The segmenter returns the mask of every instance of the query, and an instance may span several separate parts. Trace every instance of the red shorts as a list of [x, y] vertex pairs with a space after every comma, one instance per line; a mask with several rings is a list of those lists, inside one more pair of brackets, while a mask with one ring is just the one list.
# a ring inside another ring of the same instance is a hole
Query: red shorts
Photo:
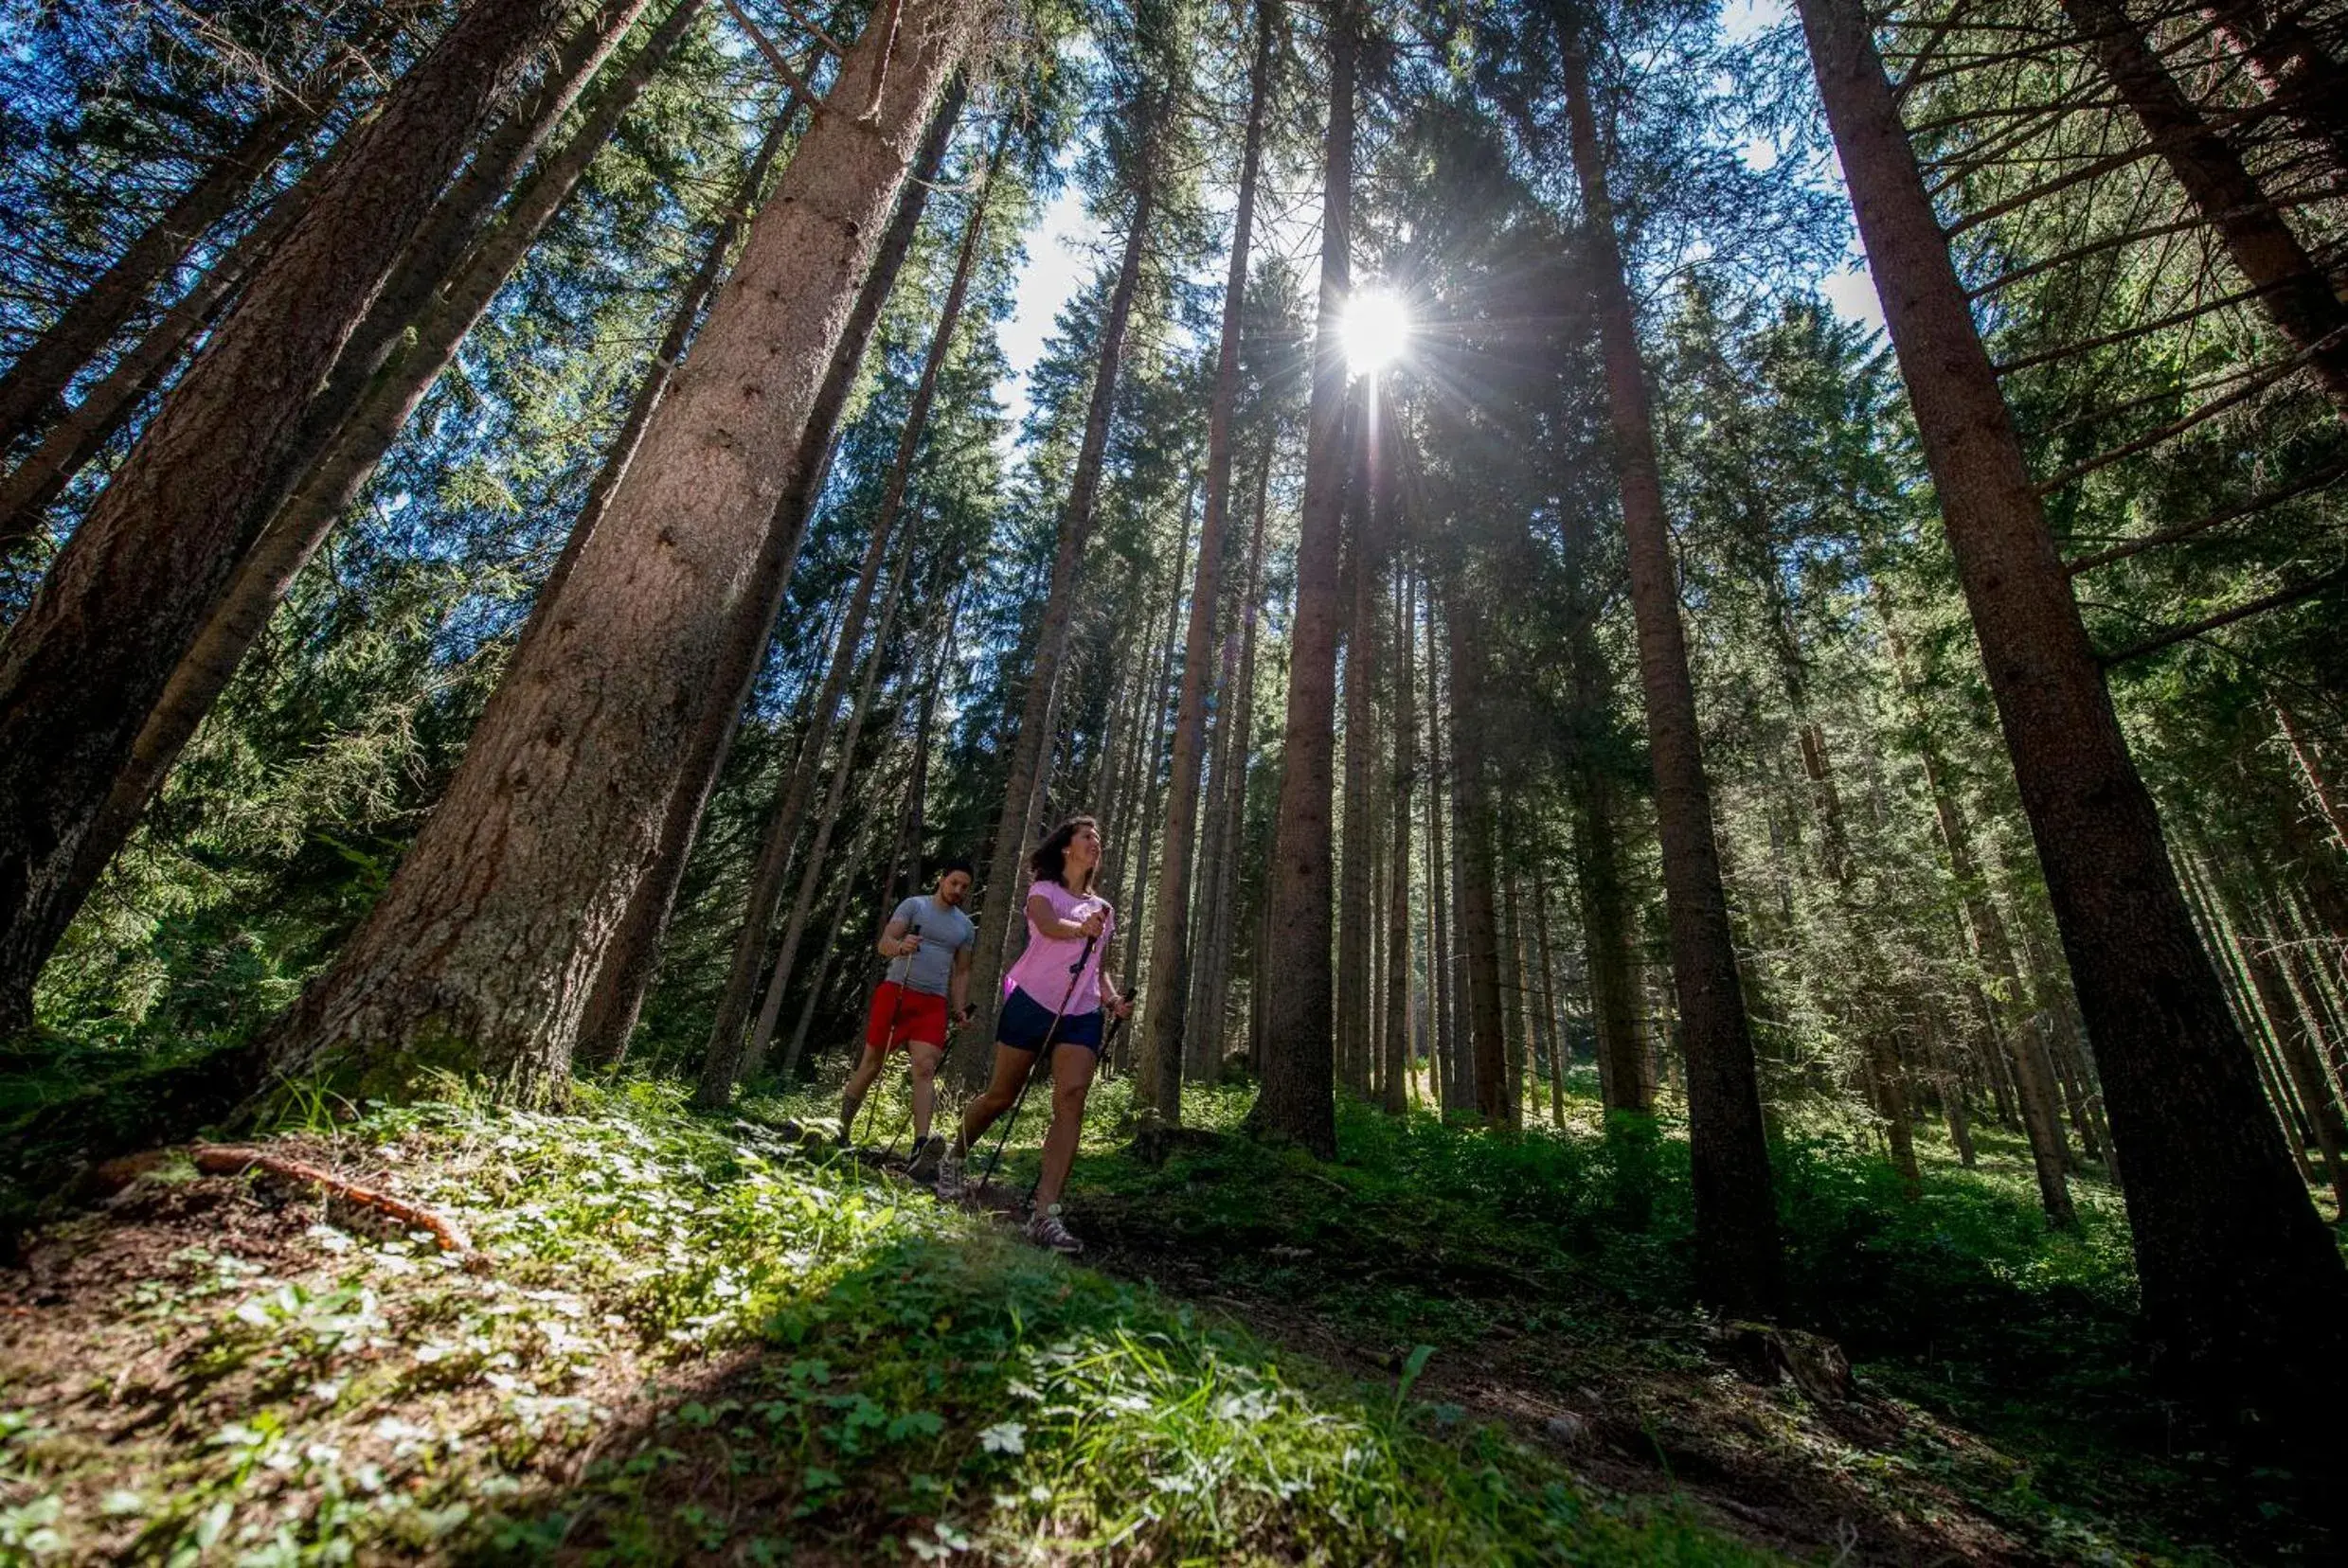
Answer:
[[904, 989], [894, 981], [885, 981], [874, 990], [869, 1008], [865, 1037], [866, 1046], [874, 1048], [915, 1042], [943, 1046], [947, 1033], [946, 997]]

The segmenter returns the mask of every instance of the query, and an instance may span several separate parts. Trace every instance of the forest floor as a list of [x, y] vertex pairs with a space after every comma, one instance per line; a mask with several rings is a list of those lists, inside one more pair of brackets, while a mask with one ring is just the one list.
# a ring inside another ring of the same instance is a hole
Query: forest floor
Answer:
[[[750, 1100], [738, 1119], [693, 1117], [667, 1087], [585, 1089], [568, 1114], [534, 1114], [447, 1100], [292, 1126], [267, 1147], [441, 1213], [469, 1234], [472, 1256], [298, 1181], [201, 1175], [183, 1150], [117, 1173], [113, 1193], [33, 1234], [0, 1280], [0, 1560], [1065, 1561], [2106, 1562], [2321, 1560], [2337, 1547], [2297, 1506], [2299, 1477], [2195, 1452], [2128, 1368], [2125, 1236], [2107, 1193], [2085, 1185], [2082, 1230], [2051, 1237], [2034, 1215], [2016, 1150], [1992, 1143], [1978, 1172], [1935, 1167], [1912, 1203], [1860, 1140], [1794, 1139], [1777, 1149], [1797, 1319], [1833, 1334], [1856, 1365], [1845, 1385], [1820, 1342], [1712, 1323], [1685, 1307], [1684, 1145], [1579, 1126], [1507, 1138], [1348, 1107], [1339, 1162], [1323, 1165], [1238, 1136], [1239, 1092], [1193, 1093], [1188, 1131], [1154, 1165], [1117, 1143], [1124, 1085], [1101, 1090], [1068, 1208], [1092, 1249], [1077, 1266], [1025, 1247], [993, 1213], [940, 1206], [881, 1160], [802, 1146], [785, 1129], [816, 1097]], [[1039, 1116], [993, 1191], [1006, 1210], [1025, 1189]]]

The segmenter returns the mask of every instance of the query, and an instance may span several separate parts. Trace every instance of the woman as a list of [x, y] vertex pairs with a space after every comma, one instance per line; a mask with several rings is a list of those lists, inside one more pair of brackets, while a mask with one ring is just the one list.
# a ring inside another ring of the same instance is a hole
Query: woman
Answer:
[[969, 1149], [1013, 1105], [1046, 1045], [1051, 1049], [1052, 1110], [1028, 1235], [1037, 1244], [1066, 1254], [1082, 1249], [1061, 1221], [1059, 1200], [1079, 1141], [1084, 1109], [1103, 1041], [1103, 1015], [1123, 1017], [1132, 1005], [1119, 997], [1103, 959], [1115, 924], [1111, 904], [1091, 892], [1102, 847], [1097, 820], [1081, 815], [1061, 824], [1029, 858], [1032, 881], [1026, 905], [1029, 944], [1005, 979], [1009, 991], [1000, 1013], [992, 1081], [965, 1111], [959, 1135], [940, 1164], [936, 1188], [942, 1199], [960, 1197]]

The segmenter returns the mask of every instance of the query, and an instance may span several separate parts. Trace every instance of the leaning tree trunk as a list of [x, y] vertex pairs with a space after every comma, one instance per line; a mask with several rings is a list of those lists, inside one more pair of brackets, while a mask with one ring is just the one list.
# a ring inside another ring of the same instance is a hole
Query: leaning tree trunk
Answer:
[[208, 620], [157, 700], [89, 829], [53, 913], [52, 945], [120, 846], [300, 572], [359, 496], [368, 477], [493, 299], [697, 13], [701, 0], [682, 0], [618, 80], [606, 87], [567, 145], [534, 171], [497, 228], [413, 324], [411, 339], [365, 389], [332, 442], [256, 539]]
[[184, 259], [339, 95], [348, 65], [330, 79], [285, 92], [260, 112], [237, 143], [206, 168], [183, 192], [17, 356], [0, 381], [0, 454], [6, 454], [46, 420], [74, 379], [134, 315], [163, 276]]
[[1299, 518], [1282, 776], [1267, 891], [1268, 965], [1281, 983], [1266, 989], [1261, 1051], [1263, 1083], [1249, 1124], [1267, 1135], [1299, 1145], [1323, 1158], [1334, 1157], [1332, 794], [1338, 599], [1337, 566], [1346, 473], [1346, 368], [1339, 346], [1340, 320], [1351, 288], [1351, 205], [1354, 129], [1353, 92], [1357, 17], [1351, 0], [1339, 0], [1329, 14], [1331, 93], [1321, 210], [1321, 261], [1303, 493]]
[[117, 359], [108, 372], [45, 430], [41, 440], [0, 483], [0, 560], [12, 553], [40, 530], [46, 509], [152, 394], [191, 342], [214, 326], [242, 286], [306, 210], [323, 183], [329, 165], [314, 164], [292, 187], [270, 203], [267, 212], [212, 261], [188, 291], [162, 311], [137, 342]]
[[583, 1007], [636, 884], [657, 861], [670, 803], [684, 778], [705, 699], [748, 618], [767, 612], [762, 569], [773, 547], [778, 504], [796, 477], [803, 431], [941, 85], [973, 45], [979, 19], [944, 0], [905, 0], [859, 39], [748, 238], [744, 256], [600, 523], [493, 698], [447, 793], [374, 912], [273, 1038], [274, 1063], [395, 1083], [437, 1058], [480, 1071], [513, 1095], [535, 1098], [562, 1091]]
[[[941, 369], [953, 344], [980, 246], [987, 198], [1010, 141], [1007, 120], [964, 226], [951, 284], [940, 312], [836, 640], [834, 652], [756, 864], [749, 898], [703, 1063], [696, 1102], [710, 1110], [724, 1107], [735, 1084], [764, 1055], [762, 1042], [744, 1051], [744, 1037], [775, 913], [845, 686], [852, 669], [877, 577], [900, 515], [918, 447], [924, 434]], [[778, 960], [779, 971], [788, 981], [788, 953]], [[771, 1039], [771, 1025], [759, 1032]]]
[[2144, 1315], [2162, 1363], [2216, 1403], [2327, 1419], [2337, 1415], [2348, 1313], [2348, 1276], [2262, 1104], [2256, 1071], [2196, 935], [2165, 850], [2156, 810], [2131, 761], [2013, 426], [1908, 141], [1862, 7], [1855, 0], [1800, 0], [1814, 66], [1920, 432], [2084, 1014], [2094, 1042], [2122, 1165]]
[[1205, 701], [1231, 484], [1234, 415], [1240, 382], [1240, 345], [1277, 0], [1257, 0], [1257, 34], [1218, 347], [1216, 382], [1210, 407], [1204, 505], [1191, 611], [1184, 640], [1183, 673], [1173, 735], [1158, 903], [1151, 937], [1147, 996], [1134, 1058], [1134, 1071], [1140, 1086], [1136, 1105], [1145, 1118], [1154, 1112], [1167, 1126], [1178, 1123], [1189, 1000], [1192, 875], [1206, 717]]
[[351, 134], [308, 210], [277, 247], [207, 347], [176, 385], [0, 646], [0, 1027], [28, 1020], [31, 985], [61, 926], [53, 912], [88, 829], [146, 716], [286, 486], [309, 401], [482, 123], [549, 40], [569, 7], [565, 0], [479, 0], [390, 92], [377, 116]]
[[[800, 435], [798, 457], [744, 601], [763, 608], [740, 619], [708, 685], [663, 824], [654, 865], [636, 884], [598, 974], [580, 1029], [579, 1049], [589, 1060], [617, 1060], [636, 1026], [698, 827], [768, 646], [813, 506], [829, 474], [838, 424], [869, 345], [919, 228], [965, 98], [966, 77], [956, 75], [939, 104]], [[575, 530], [554, 575], [557, 581], [591, 532], [600, 509], [582, 516], [587, 531]], [[763, 184], [762, 173], [746, 184], [751, 205]], [[779, 122], [772, 140], [779, 146], [786, 122]], [[538, 605], [550, 603], [553, 596], [542, 590]]]
[[2343, 419], [2348, 419], [2348, 309], [2232, 146], [2210, 124], [2179, 87], [2120, 0], [2061, 0], [2062, 8], [2205, 221], [2217, 231], [2236, 267], [2257, 291], [2261, 306], [2310, 368]]
[[1618, 241], [1585, 59], [1576, 52], [1566, 59], [1565, 80], [1574, 154], [1595, 263], [1595, 287], [1654, 776], [1675, 983], [1687, 1068], [1698, 1285], [1707, 1299], [1735, 1311], [1766, 1313], [1779, 1302], [1779, 1243], [1754, 1053], [1742, 995], [1712, 823], [1676, 576], [1630, 292]]
[[2272, 9], [2263, 0], [2227, 0], [2207, 11], [2221, 31], [2248, 60], [2250, 73], [2272, 102], [2300, 125], [2303, 134], [2324, 145], [2335, 176], [2348, 176], [2348, 75], [2306, 22], [2307, 9], [2291, 0]]
[[[1155, 205], [1149, 146], [1157, 134], [1146, 110], [1140, 125], [1145, 168], [1137, 187], [1120, 266], [1104, 317], [1087, 416], [1068, 496], [1060, 517], [1055, 554], [1016, 728], [1011, 738], [1011, 759], [982, 894], [969, 994], [991, 1031], [1021, 884], [1019, 868], [1035, 798], [1043, 780], [1055, 696], [1085, 544], [1089, 538], [1117, 392], [1125, 334], [1139, 280]], [[963, 1059], [964, 1078], [975, 1087], [989, 1068], [983, 1052], [968, 1052]]]

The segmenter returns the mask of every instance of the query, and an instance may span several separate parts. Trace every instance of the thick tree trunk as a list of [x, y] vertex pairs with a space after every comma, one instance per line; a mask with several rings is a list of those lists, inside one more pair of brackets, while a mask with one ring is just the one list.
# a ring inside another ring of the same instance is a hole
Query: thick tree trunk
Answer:
[[[777, 907], [842, 696], [854, 667], [874, 589], [901, 512], [914, 459], [927, 425], [939, 378], [955, 338], [978, 254], [987, 199], [1009, 140], [1006, 125], [964, 225], [953, 277], [937, 320], [830, 661], [794, 765], [779, 798], [754, 870], [749, 897], [704, 1059], [695, 1102], [710, 1110], [724, 1107], [739, 1078], [755, 1070], [772, 1032], [771, 1022], [754, 1032], [745, 1057], [744, 1042]], [[810, 876], [818, 872], [819, 849], [812, 851], [802, 876], [802, 923]], [[776, 972], [787, 982], [793, 944], [786, 938], [786, 951], [776, 958]]]
[[0, 646], [0, 1027], [27, 1020], [31, 984], [63, 923], [55, 912], [87, 831], [145, 718], [285, 486], [312, 389], [328, 371], [478, 127], [548, 40], [567, 8], [563, 0], [479, 0], [389, 94], [378, 115], [352, 133], [309, 208], [273, 252], [205, 351], [180, 380]]
[[1136, 1033], [1134, 1069], [1142, 1087], [1137, 1108], [1172, 1125], [1179, 1120], [1181, 1073], [1190, 1004], [1192, 871], [1199, 805], [1201, 749], [1206, 728], [1206, 696], [1230, 492], [1243, 318], [1270, 65], [1275, 36], [1277, 0], [1257, 0], [1256, 39], [1218, 346], [1216, 381], [1210, 406], [1204, 508], [1190, 617], [1185, 631], [1182, 681], [1174, 727], [1159, 900], [1151, 935], [1144, 1016]]
[[0, 381], [0, 455], [9, 452], [46, 420], [74, 379], [132, 319], [168, 272], [180, 264], [208, 231], [243, 199], [257, 182], [338, 98], [348, 67], [332, 79], [286, 93], [262, 109], [237, 143], [204, 169], [190, 185], [17, 356]]
[[1822, 97], [1910, 398], [2084, 1014], [2093, 1037], [2122, 1164], [2145, 1318], [2165, 1367], [2228, 1408], [2262, 1407], [2282, 1419], [2337, 1411], [2348, 1311], [2348, 1275], [2262, 1106], [2256, 1073], [2196, 934], [2167, 859], [2154, 806], [2131, 762], [2014, 430], [1910, 151], [1862, 9], [1855, 0], [1800, 0]]
[[1733, 1311], [1768, 1314], [1779, 1301], [1779, 1245], [1754, 1054], [1742, 996], [1712, 818], [1673, 557], [1630, 292], [1617, 235], [1585, 59], [1569, 53], [1564, 71], [1575, 161], [1594, 258], [1594, 281], [1625, 537], [1661, 846], [1676, 995], [1684, 1028], [1699, 1289], [1708, 1299]]
[[119, 847], [301, 571], [356, 500], [374, 469], [544, 227], [550, 221], [657, 68], [682, 38], [702, 0], [682, 0], [621, 75], [605, 89], [570, 141], [532, 174], [495, 230], [414, 323], [413, 338], [367, 387], [332, 442], [256, 539], [209, 618], [159, 696], [82, 844], [54, 918], [66, 923]]
[[1387, 941], [1387, 995], [1383, 1049], [1385, 1073], [1383, 1110], [1400, 1116], [1407, 1108], [1411, 1063], [1410, 1036], [1412, 1014], [1410, 899], [1412, 810], [1417, 721], [1413, 674], [1415, 652], [1413, 581], [1407, 561], [1399, 561], [1396, 572], [1392, 680], [1394, 753], [1389, 777], [1390, 816]]
[[1300, 507], [1282, 776], [1267, 894], [1271, 970], [1281, 977], [1265, 1000], [1262, 1090], [1249, 1120], [1258, 1131], [1328, 1158], [1335, 1156], [1332, 805], [1341, 518], [1348, 468], [1346, 366], [1339, 347], [1341, 314], [1351, 292], [1351, 209], [1354, 128], [1354, 72], [1358, 19], [1352, 0], [1339, 0], [1327, 14], [1331, 98], [1324, 147], [1320, 272], [1303, 491]]
[[[616, 1060], [636, 1022], [700, 822], [767, 650], [812, 509], [828, 478], [841, 413], [859, 375], [868, 346], [920, 227], [926, 204], [963, 106], [966, 78], [957, 75], [937, 107], [799, 438], [794, 476], [777, 506], [770, 548], [760, 556], [759, 576], [745, 590], [745, 603], [763, 604], [762, 612], [739, 621], [708, 689], [661, 830], [657, 859], [631, 894], [626, 914], [607, 948], [581, 1025], [579, 1049], [592, 1060]], [[550, 582], [559, 582], [601, 514], [600, 504], [584, 511]], [[784, 116], [770, 134], [769, 147], [779, 147], [793, 118]], [[746, 184], [752, 205], [763, 184], [762, 169]], [[554, 594], [542, 589], [537, 604], [550, 604]]]
[[492, 700], [446, 796], [369, 918], [275, 1037], [275, 1059], [286, 1068], [340, 1067], [353, 1077], [397, 1081], [435, 1057], [478, 1070], [524, 1097], [560, 1093], [585, 999], [637, 882], [652, 868], [705, 703], [749, 618], [765, 615], [779, 503], [798, 475], [801, 436], [941, 85], [974, 44], [977, 19], [942, 0], [903, 0], [893, 28], [870, 27], [843, 62], [832, 96], [839, 106], [881, 99], [868, 119], [825, 105], [750, 232], [744, 256], [593, 535]]
[[2348, 310], [2231, 145], [2207, 122], [2178, 86], [2120, 0], [2061, 0], [2063, 10], [2113, 83], [2206, 223], [2217, 231], [2237, 269], [2258, 290], [2261, 306], [2311, 369], [2343, 419], [2348, 419]]
[[[980, 894], [977, 942], [969, 994], [980, 1011], [982, 1030], [992, 1031], [1012, 931], [1025, 893], [1020, 868], [1046, 769], [1056, 692], [1085, 546], [1089, 539], [1126, 336], [1155, 210], [1154, 169], [1146, 167], [1138, 182], [1118, 272], [1104, 316], [1087, 418], [1066, 502], [1061, 512], [1054, 560], [1032, 656], [1028, 664], [1019, 718], [1012, 734], [1005, 790]], [[975, 1089], [989, 1069], [984, 1053], [973, 1051], [963, 1058], [964, 1080]], [[1155, 140], [1157, 131], [1146, 105], [1135, 128], [1145, 149]], [[1146, 166], [1155, 150], [1142, 153]]]

